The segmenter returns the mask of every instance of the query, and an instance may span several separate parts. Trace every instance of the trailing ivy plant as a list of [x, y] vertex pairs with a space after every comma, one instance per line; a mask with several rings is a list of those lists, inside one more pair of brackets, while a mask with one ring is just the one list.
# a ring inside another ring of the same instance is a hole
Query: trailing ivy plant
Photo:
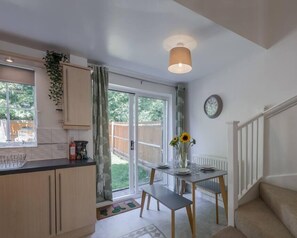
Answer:
[[48, 97], [54, 102], [56, 106], [61, 107], [62, 103], [63, 93], [63, 81], [62, 79], [63, 75], [62, 68], [60, 62], [68, 62], [68, 58], [65, 54], [56, 52], [54, 51], [46, 51], [46, 56], [42, 58], [45, 62], [44, 65], [46, 68], [47, 73], [50, 79], [50, 85]]

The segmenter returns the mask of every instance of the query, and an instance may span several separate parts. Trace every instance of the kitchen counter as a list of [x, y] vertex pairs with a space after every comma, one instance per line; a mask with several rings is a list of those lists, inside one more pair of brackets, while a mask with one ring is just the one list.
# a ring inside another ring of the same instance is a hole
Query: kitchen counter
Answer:
[[94, 165], [96, 164], [94, 160], [90, 159], [86, 160], [78, 160], [58, 159], [52, 159], [50, 160], [46, 160], [28, 161], [23, 167], [19, 168], [15, 168], [13, 169], [0, 171], [0, 176], [3, 175], [15, 174], [33, 172], [41, 171], [52, 170], [63, 168], [79, 167], [83, 166], [87, 166]]

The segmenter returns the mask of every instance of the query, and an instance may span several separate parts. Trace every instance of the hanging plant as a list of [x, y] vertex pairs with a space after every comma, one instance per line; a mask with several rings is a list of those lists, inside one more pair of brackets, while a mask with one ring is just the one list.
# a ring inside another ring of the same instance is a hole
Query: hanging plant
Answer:
[[46, 51], [46, 56], [42, 59], [45, 61], [44, 65], [46, 68], [47, 73], [50, 79], [50, 85], [48, 97], [54, 102], [56, 106], [60, 107], [62, 106], [63, 90], [63, 83], [62, 76], [63, 78], [62, 68], [60, 62], [68, 62], [68, 58], [65, 54], [61, 53], [58, 53], [54, 51]]

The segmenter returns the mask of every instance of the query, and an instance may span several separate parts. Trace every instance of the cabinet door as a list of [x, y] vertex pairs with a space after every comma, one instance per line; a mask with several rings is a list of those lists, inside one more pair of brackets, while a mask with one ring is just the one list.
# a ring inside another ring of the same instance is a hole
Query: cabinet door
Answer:
[[63, 65], [63, 78], [64, 100], [64, 128], [67, 129], [89, 129], [91, 125], [91, 85], [90, 70], [71, 66], [67, 65]]
[[56, 205], [57, 213], [57, 234], [61, 234], [90, 225], [95, 224], [96, 220], [96, 187], [95, 166], [86, 166], [84, 167], [80, 167], [61, 169], [56, 170], [56, 199], [57, 207]]
[[55, 175], [54, 171], [46, 171], [44, 172], [39, 172], [0, 176], [0, 237], [11, 238], [45, 238], [55, 236]]

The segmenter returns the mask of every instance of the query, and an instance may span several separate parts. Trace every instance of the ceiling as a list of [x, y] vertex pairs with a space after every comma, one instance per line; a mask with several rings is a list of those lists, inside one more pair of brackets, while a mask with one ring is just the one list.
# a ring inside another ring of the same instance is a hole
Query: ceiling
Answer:
[[[43, 50], [52, 49], [85, 57], [94, 62], [127, 72], [132, 72], [156, 80], [173, 83], [178, 82], [187, 82], [201, 78], [256, 53], [264, 51], [263, 48], [215, 23], [172, 0], [62, 0], [1, 0], [0, 15], [0, 40], [7, 41]], [[169, 54], [163, 47], [164, 40], [171, 36], [180, 34], [189, 36], [197, 40], [197, 47], [192, 50], [192, 59], [193, 69], [189, 74], [178, 75], [167, 72]]]
[[204, 16], [234, 32], [254, 42], [259, 45], [268, 49], [287, 35], [297, 27], [297, 0], [215, 0], [176, 0], [176, 1], [203, 16]]

